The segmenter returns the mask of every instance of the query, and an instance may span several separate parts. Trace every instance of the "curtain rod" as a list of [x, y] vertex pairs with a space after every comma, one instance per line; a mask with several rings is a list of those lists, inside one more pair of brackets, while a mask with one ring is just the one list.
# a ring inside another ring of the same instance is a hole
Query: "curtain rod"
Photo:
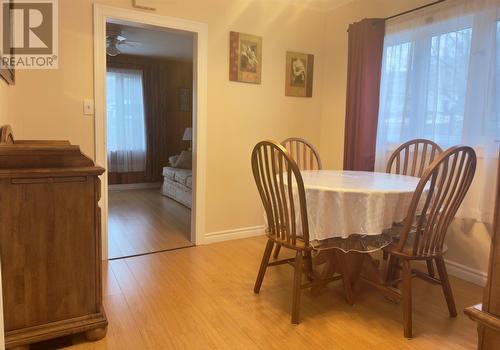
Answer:
[[[387, 17], [382, 19], [385, 21], [395, 18], [411, 13], [433, 6], [446, 1], [447, 0], [438, 0], [422, 6], [412, 9]], [[347, 32], [349, 32], [349, 29], [347, 29]]]
[[409, 10], [393, 15], [386, 18], [385, 19], [385, 20], [389, 20], [394, 18], [408, 14], [422, 9], [436, 5], [445, 1], [447, 0], [438, 0], [440, 1], [435, 1], [433, 2], [419, 7]]

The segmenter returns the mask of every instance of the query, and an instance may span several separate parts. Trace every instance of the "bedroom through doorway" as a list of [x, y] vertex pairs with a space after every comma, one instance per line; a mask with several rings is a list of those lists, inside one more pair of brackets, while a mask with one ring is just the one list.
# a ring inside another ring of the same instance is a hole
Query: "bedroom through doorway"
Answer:
[[115, 259], [148, 254], [193, 246], [191, 232], [193, 193], [192, 161], [193, 121], [193, 76], [194, 38], [193, 33], [162, 28], [150, 27], [132, 23], [109, 20], [106, 24], [106, 127], [108, 206], [108, 259]]

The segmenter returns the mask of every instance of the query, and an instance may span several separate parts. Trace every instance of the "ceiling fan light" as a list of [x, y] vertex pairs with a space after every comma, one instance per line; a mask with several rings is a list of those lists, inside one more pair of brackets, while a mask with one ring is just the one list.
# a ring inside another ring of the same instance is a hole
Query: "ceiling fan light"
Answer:
[[109, 56], [113, 57], [117, 56], [121, 53], [119, 49], [115, 46], [113, 45], [109, 45], [106, 51]]

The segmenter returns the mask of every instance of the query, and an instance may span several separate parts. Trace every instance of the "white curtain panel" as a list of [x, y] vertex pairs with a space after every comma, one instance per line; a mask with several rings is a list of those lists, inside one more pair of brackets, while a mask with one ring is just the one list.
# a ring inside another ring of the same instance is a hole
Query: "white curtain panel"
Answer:
[[136, 172], [145, 170], [146, 148], [144, 105], [142, 75], [142, 71], [138, 70], [120, 69], [110, 68], [107, 73], [107, 133], [108, 167], [108, 172]]
[[387, 22], [382, 73], [376, 157], [376, 171], [384, 171], [388, 157], [397, 146], [411, 139], [424, 138], [437, 142], [443, 149], [460, 144], [472, 146], [478, 154], [478, 166], [473, 184], [458, 214], [464, 218], [473, 218], [481, 221], [492, 222], [494, 203], [492, 190], [495, 186], [500, 130], [500, 0], [449, 0], [443, 3]]

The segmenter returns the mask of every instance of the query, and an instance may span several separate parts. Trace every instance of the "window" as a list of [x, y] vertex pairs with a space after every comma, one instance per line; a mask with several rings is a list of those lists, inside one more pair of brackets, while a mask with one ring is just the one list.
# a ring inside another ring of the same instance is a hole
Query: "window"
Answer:
[[127, 172], [144, 171], [145, 167], [146, 137], [145, 132], [144, 101], [143, 94], [142, 71], [138, 70], [118, 69], [109, 69], [107, 73], [107, 132], [108, 166], [110, 172]]
[[411, 139], [423, 138], [435, 141], [444, 149], [459, 144], [464, 144], [474, 147], [480, 159], [469, 197], [462, 206], [465, 216], [489, 221], [492, 216], [493, 200], [488, 198], [489, 174], [496, 167], [500, 134], [500, 0], [480, 1], [455, 0], [387, 22], [383, 56], [376, 158], [376, 170], [384, 171], [387, 160], [395, 147]]
[[385, 47], [382, 76], [383, 82], [381, 100], [381, 118], [385, 124], [381, 130], [385, 132], [386, 142], [398, 144], [415, 137], [413, 135], [434, 140], [444, 146], [460, 144], [464, 123], [467, 83], [471, 46], [472, 28], [465, 28], [460, 30], [425, 36], [416, 41], [401, 43]]

